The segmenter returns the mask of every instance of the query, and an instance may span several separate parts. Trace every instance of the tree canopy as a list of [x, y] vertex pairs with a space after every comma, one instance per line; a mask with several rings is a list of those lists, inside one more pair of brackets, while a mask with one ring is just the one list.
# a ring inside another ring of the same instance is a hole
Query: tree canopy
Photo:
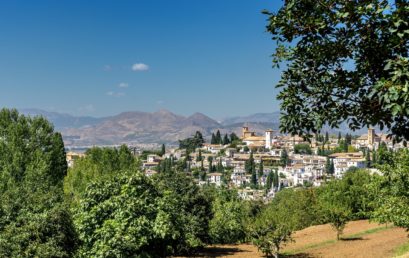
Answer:
[[64, 177], [67, 172], [67, 166], [64, 147], [61, 134], [54, 132], [53, 126], [46, 120], [41, 117], [32, 118], [21, 115], [15, 110], [1, 109], [0, 114], [0, 257], [72, 257], [77, 245], [77, 239], [70, 213], [64, 203], [62, 187]]
[[392, 4], [385, 0], [350, 1], [346, 0], [323, 0], [319, 1], [307, 0], [286, 0], [281, 8], [275, 13], [265, 11], [269, 18], [267, 28], [277, 45], [273, 57], [273, 65], [285, 64], [281, 79], [277, 86], [281, 91], [277, 97], [281, 102], [281, 111], [280, 128], [282, 132], [303, 135], [310, 135], [321, 130], [325, 124], [336, 129], [345, 120], [351, 129], [378, 125], [381, 129], [386, 128], [397, 139], [409, 139], [409, 101], [409, 67], [408, 52], [409, 26], [407, 17], [409, 17], [409, 5], [407, 0], [397, 0]]

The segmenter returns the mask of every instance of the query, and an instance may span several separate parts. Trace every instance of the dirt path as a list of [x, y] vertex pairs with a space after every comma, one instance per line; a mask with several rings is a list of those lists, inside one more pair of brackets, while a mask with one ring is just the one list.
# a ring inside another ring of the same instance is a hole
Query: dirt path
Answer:
[[[310, 258], [317, 257], [392, 257], [394, 249], [408, 241], [407, 234], [405, 230], [398, 228], [386, 228], [385, 226], [374, 223], [370, 223], [367, 221], [356, 221], [348, 223], [343, 234], [346, 240], [339, 241], [335, 241], [336, 235], [330, 225], [323, 225], [315, 226], [296, 232], [293, 236], [295, 242], [289, 244], [284, 247], [282, 251], [287, 254], [286, 257]], [[216, 246], [207, 248], [205, 252], [196, 257], [230, 257], [234, 258], [263, 257], [258, 251], [256, 247], [248, 244], [242, 244], [240, 245], [232, 245]]]

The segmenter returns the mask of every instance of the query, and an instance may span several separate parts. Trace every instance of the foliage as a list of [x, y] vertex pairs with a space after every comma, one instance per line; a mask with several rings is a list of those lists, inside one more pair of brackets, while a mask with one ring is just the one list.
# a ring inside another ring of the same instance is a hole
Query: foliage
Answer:
[[152, 181], [140, 173], [135, 173], [133, 176], [125, 175], [94, 183], [89, 186], [76, 212], [75, 221], [82, 243], [79, 253], [79, 257], [153, 257], [184, 253], [203, 245], [207, 238], [208, 213], [210, 212], [208, 203], [192, 180], [180, 173], [160, 174]]
[[371, 185], [370, 189], [373, 196], [373, 204], [375, 208], [373, 215], [376, 220], [380, 222], [391, 222], [398, 226], [409, 229], [409, 217], [407, 212], [409, 207], [409, 152], [406, 148], [398, 152], [393, 154], [393, 162], [387, 164], [379, 165], [379, 168], [383, 174], [375, 177]]
[[320, 208], [324, 215], [325, 221], [330, 223], [331, 225], [337, 233], [337, 240], [339, 240], [344, 228], [347, 223], [351, 218], [351, 209], [349, 205], [348, 198], [344, 194], [342, 186], [341, 181], [334, 180], [328, 185], [322, 188], [319, 196], [319, 200]]
[[113, 148], [104, 148], [94, 147], [88, 150], [85, 157], [77, 159], [73, 167], [68, 170], [68, 173], [64, 180], [64, 191], [68, 200], [70, 201], [72, 206], [77, 205], [88, 185], [92, 182], [109, 179], [116, 175], [127, 172], [133, 173], [137, 171], [139, 164], [138, 160], [134, 157], [126, 145], [122, 145], [119, 149]]
[[296, 144], [294, 147], [294, 152], [297, 154], [307, 154], [311, 155], [312, 153], [312, 152], [311, 148], [309, 144]]
[[281, 166], [286, 167], [288, 165], [289, 161], [289, 157], [286, 149], [282, 149], [280, 157], [280, 160]]
[[64, 147], [61, 135], [53, 131], [53, 126], [46, 120], [41, 117], [32, 118], [21, 115], [15, 110], [1, 109], [0, 114], [0, 257], [71, 257], [76, 249], [77, 241], [71, 218], [63, 202], [62, 182], [67, 170], [67, 166]]
[[409, 139], [408, 123], [409, 69], [408, 52], [409, 26], [407, 18], [409, 14], [409, 5], [407, 1], [397, 0], [391, 6], [387, 0], [347, 1], [325, 0], [321, 1], [301, 0], [289, 0], [275, 13], [265, 12], [270, 19], [267, 28], [276, 44], [273, 61], [276, 66], [283, 62], [286, 66], [277, 87], [283, 88], [278, 96], [282, 112], [280, 127], [281, 131], [296, 134], [310, 134], [320, 131], [326, 123], [333, 128], [346, 120], [352, 130], [368, 126], [379, 125], [381, 129], [386, 128], [397, 138]]
[[177, 235], [177, 238], [172, 238], [170, 241], [174, 253], [188, 253], [196, 248], [204, 246], [209, 240], [209, 222], [211, 218], [211, 201], [192, 179], [184, 173], [171, 171], [170, 173], [159, 173], [153, 177], [154, 183], [156, 187], [166, 198], [163, 202], [169, 202], [168, 205], [171, 205], [168, 211], [170, 218], [170, 223], [175, 227], [171, 230]]
[[203, 146], [204, 142], [205, 142], [201, 133], [202, 132], [196, 131], [195, 135], [193, 137], [187, 138], [183, 140], [179, 140], [179, 148], [181, 149], [185, 149], [190, 152], [194, 152], [196, 148], [199, 148]]
[[271, 206], [263, 210], [256, 218], [254, 222], [250, 226], [249, 230], [250, 234], [253, 244], [257, 246], [259, 250], [269, 257], [273, 255], [277, 258], [281, 247], [283, 244], [291, 240], [291, 235], [295, 227], [290, 223], [293, 221], [286, 219], [290, 211], [286, 209], [276, 209]]
[[214, 199], [212, 202], [212, 210], [213, 216], [209, 226], [209, 234], [211, 238], [211, 242], [214, 244], [231, 244], [244, 241], [246, 236], [245, 225], [244, 221], [246, 208], [245, 210], [244, 202], [238, 198], [237, 192], [233, 190], [222, 189], [216, 191]]

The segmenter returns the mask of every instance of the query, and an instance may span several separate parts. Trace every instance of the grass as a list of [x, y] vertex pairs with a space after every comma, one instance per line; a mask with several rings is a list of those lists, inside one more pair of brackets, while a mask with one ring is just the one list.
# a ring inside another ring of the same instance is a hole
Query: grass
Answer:
[[403, 255], [407, 253], [409, 253], [409, 242], [406, 242], [406, 243], [399, 246], [394, 250], [394, 257], [402, 256]]
[[[337, 243], [336, 239], [332, 240], [329, 240], [304, 246], [303, 247], [288, 251], [284, 252], [285, 255], [293, 255], [305, 252], [306, 250], [324, 247], [333, 244]], [[355, 234], [349, 235], [342, 237], [340, 241], [345, 240], [343, 241], [353, 240], [357, 240], [362, 239], [362, 237], [366, 235], [375, 233], [389, 229], [393, 228], [391, 227], [381, 226], [383, 227], [379, 227], [371, 229], [366, 230]], [[408, 241], [406, 248], [404, 252], [409, 252], [409, 243]]]
[[361, 238], [361, 237], [366, 235], [375, 233], [389, 229], [393, 228], [394, 227], [390, 227], [382, 226], [383, 227], [379, 227], [370, 229], [354, 234], [346, 236], [341, 238], [342, 240], [357, 239]]

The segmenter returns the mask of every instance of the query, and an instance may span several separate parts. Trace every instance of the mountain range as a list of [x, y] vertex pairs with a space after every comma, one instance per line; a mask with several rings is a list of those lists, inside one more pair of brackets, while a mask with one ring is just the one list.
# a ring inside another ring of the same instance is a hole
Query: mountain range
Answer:
[[276, 117], [275, 113], [271, 114], [255, 114], [254, 116], [227, 118], [220, 121], [217, 121], [201, 113], [195, 113], [187, 117], [175, 114], [167, 110], [161, 110], [152, 113], [135, 111], [131, 112], [125, 112], [112, 116], [98, 118], [86, 116], [80, 117], [54, 112], [50, 112], [38, 109], [20, 109], [21, 113], [32, 116], [43, 116], [53, 123], [57, 131], [62, 133], [66, 146], [71, 147], [102, 145], [128, 144], [136, 146], [147, 147], [153, 147], [163, 143], [172, 145], [176, 145], [179, 140], [192, 136], [197, 131], [201, 131], [204, 137], [209, 138], [213, 132], [219, 130], [222, 134], [234, 132], [239, 135], [241, 134], [241, 128], [245, 123], [252, 130], [258, 133], [262, 133], [267, 129], [278, 129], [278, 120], [274, 119], [270, 119]]
[[[127, 144], [144, 148], [154, 148], [163, 143], [170, 145], [177, 145], [179, 140], [192, 136], [196, 131], [200, 131], [206, 139], [210, 139], [211, 134], [219, 130], [222, 134], [234, 132], [240, 136], [243, 125], [247, 126], [253, 131], [261, 135], [267, 129], [279, 130], [279, 112], [265, 113], [257, 113], [252, 115], [235, 117], [230, 117], [217, 121], [201, 113], [195, 113], [188, 117], [175, 114], [167, 110], [162, 109], [156, 112], [142, 112], [136, 111], [128, 112], [124, 112], [117, 115], [98, 118], [87, 116], [74, 116], [67, 114], [46, 111], [38, 109], [21, 109], [20, 112], [27, 115], [34, 116], [40, 115], [45, 117], [53, 123], [57, 131], [61, 132], [67, 147], [85, 147], [97, 145], [108, 145]], [[340, 132], [345, 133], [350, 132], [346, 123], [342, 123], [339, 129], [324, 128], [324, 130], [334, 134]], [[360, 129], [353, 134], [362, 134], [366, 132], [366, 129]]]

